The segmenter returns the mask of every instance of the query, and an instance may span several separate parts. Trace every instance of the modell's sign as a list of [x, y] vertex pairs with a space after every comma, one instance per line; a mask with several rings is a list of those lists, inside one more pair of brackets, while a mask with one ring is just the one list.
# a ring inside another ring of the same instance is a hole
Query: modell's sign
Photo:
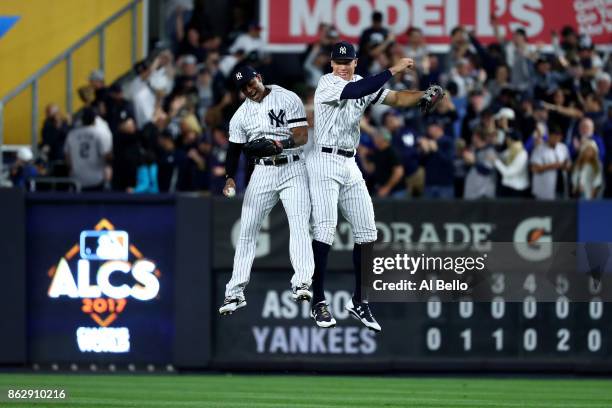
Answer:
[[318, 28], [321, 23], [332, 24], [343, 38], [357, 43], [360, 33], [371, 24], [372, 11], [378, 10], [384, 14], [384, 25], [394, 33], [400, 43], [405, 43], [407, 28], [417, 27], [422, 30], [428, 44], [438, 49], [444, 48], [449, 42], [451, 29], [460, 25], [473, 30], [478, 38], [486, 43], [494, 40], [494, 30], [490, 19], [493, 14], [499, 23], [502, 35], [506, 36], [518, 28], [524, 28], [532, 43], [551, 44], [551, 32], [568, 25], [573, 27], [580, 33], [589, 35], [595, 43], [611, 45], [612, 25], [612, 2], [603, 0], [260, 0], [260, 11], [264, 37], [270, 50], [281, 51], [299, 51], [304, 49], [304, 45], [316, 41], [318, 37]]
[[130, 302], [144, 302], [155, 301], [160, 289], [159, 278], [161, 274], [154, 262], [146, 258], [130, 240], [127, 231], [117, 230], [109, 220], [103, 219], [91, 230], [85, 230], [81, 232], [78, 243], [74, 244], [60, 259], [57, 265], [50, 268], [48, 273], [51, 280], [48, 290], [48, 297], [54, 299], [73, 299], [80, 303], [80, 310], [91, 318], [91, 322], [96, 324], [92, 327], [77, 327], [76, 338], [79, 350], [83, 352], [110, 353], [124, 353], [130, 351], [130, 333], [128, 327], [110, 327], [120, 321], [120, 316], [128, 310]]

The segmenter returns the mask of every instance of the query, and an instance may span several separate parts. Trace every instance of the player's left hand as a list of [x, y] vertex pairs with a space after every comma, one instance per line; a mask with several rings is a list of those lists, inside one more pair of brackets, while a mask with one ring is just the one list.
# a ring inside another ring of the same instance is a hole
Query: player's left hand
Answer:
[[440, 102], [444, 97], [445, 93], [442, 87], [438, 85], [431, 85], [424, 93], [418, 102], [418, 106], [423, 114], [430, 113]]

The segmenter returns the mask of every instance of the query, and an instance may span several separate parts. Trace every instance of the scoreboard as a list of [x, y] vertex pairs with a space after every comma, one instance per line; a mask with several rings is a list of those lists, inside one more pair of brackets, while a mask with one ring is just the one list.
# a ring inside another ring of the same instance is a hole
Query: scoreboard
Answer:
[[[599, 288], [593, 285], [590, 301], [574, 302], [561, 293], [554, 301], [539, 302], [533, 284], [538, 284], [533, 275], [526, 275], [523, 301], [508, 301], [500, 281], [491, 282], [491, 291], [496, 293], [491, 301], [476, 301], [466, 298], [456, 302], [442, 301], [435, 293], [423, 302], [398, 303], [372, 303], [371, 307], [382, 328], [382, 333], [374, 334], [348, 315], [344, 308], [351, 296], [352, 273], [334, 271], [327, 276], [329, 291], [326, 295], [331, 310], [338, 323], [334, 329], [319, 329], [309, 317], [309, 304], [297, 305], [291, 300], [288, 282], [290, 271], [258, 271], [254, 273], [247, 292], [248, 306], [229, 318], [215, 317], [213, 366], [220, 368], [249, 365], [259, 368], [277, 368], [306, 367], [319, 370], [323, 369], [482, 370], [570, 370], [593, 371], [609, 370], [612, 365], [612, 304], [601, 300]], [[230, 272], [217, 273], [217, 293], [220, 297]]]
[[[326, 296], [338, 326], [329, 330], [318, 328], [310, 318], [308, 305], [296, 305], [291, 299], [289, 279], [292, 273], [286, 247], [289, 234], [282, 208], [275, 208], [264, 224], [259, 238], [252, 276], [246, 291], [248, 306], [228, 318], [213, 316], [213, 334], [212, 366], [219, 369], [248, 366], [254, 369], [379, 370], [490, 370], [611, 372], [612, 364], [612, 287], [605, 276], [593, 276], [591, 270], [612, 270], [612, 250], [599, 247], [612, 239], [602, 226], [612, 223], [612, 206], [607, 203], [522, 201], [516, 200], [476, 201], [374, 200], [379, 241], [375, 248], [376, 256], [428, 243], [460, 243], [488, 254], [486, 274], [466, 273], [458, 280], [468, 282], [470, 289], [460, 296], [451, 296], [445, 291], [425, 290], [416, 295], [369, 296], [373, 311], [383, 330], [378, 335], [370, 332], [348, 314], [344, 307], [351, 297], [354, 282], [351, 270], [352, 231], [347, 222], [340, 219], [330, 254], [326, 284]], [[235, 243], [227, 239], [237, 227], [241, 202], [213, 201], [215, 304], [220, 304], [225, 284], [230, 278]], [[389, 282], [397, 282], [387, 270], [376, 278]], [[448, 250], [460, 254], [455, 248], [442, 248], [440, 253]], [[419, 279], [429, 279], [429, 272], [423, 272]]]
[[422, 309], [424, 324], [422, 334], [422, 350], [425, 355], [432, 356], [490, 358], [510, 358], [529, 359], [535, 357], [545, 359], [555, 358], [559, 360], [581, 358], [589, 359], [611, 358], [607, 345], [610, 341], [609, 329], [612, 323], [610, 304], [594, 298], [591, 302], [571, 303], [563, 295], [555, 302], [537, 302], [533, 297], [527, 296], [523, 302], [506, 302], [502, 297], [492, 302], [481, 302], [463, 301], [455, 303], [442, 303], [435, 299], [427, 302]]

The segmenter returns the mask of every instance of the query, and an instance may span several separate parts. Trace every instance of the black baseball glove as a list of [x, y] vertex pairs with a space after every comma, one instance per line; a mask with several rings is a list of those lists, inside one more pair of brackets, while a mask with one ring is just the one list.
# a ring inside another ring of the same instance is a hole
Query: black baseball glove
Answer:
[[259, 158], [277, 155], [283, 151], [283, 149], [280, 144], [271, 139], [263, 138], [259, 138], [246, 143], [243, 147], [243, 151], [249, 156], [255, 158]]
[[438, 85], [431, 85], [425, 92], [418, 102], [417, 106], [418, 106], [423, 114], [430, 113], [442, 99], [444, 96], [444, 91], [442, 87]]

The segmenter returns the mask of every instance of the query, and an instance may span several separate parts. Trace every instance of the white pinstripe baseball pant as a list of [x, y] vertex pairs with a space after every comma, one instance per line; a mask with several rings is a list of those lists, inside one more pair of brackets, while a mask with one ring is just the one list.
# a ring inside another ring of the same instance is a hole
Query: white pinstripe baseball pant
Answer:
[[321, 146], [315, 145], [307, 160], [307, 165], [313, 215], [314, 229], [314, 239], [321, 242], [331, 245], [334, 239], [338, 218], [338, 205], [343, 215], [348, 221], [352, 227], [355, 243], [360, 244], [376, 241], [377, 236], [373, 205], [362, 175], [357, 165], [354, 157], [346, 157], [333, 153], [327, 153], [321, 152]]
[[305, 162], [302, 155], [301, 160], [278, 166], [256, 165], [245, 194], [241, 215], [241, 221], [239, 238], [237, 242], [231, 279], [226, 286], [225, 297], [242, 297], [245, 288], [249, 281], [252, 265], [255, 255], [257, 237], [264, 219], [270, 212], [280, 198], [287, 214], [290, 232], [289, 253], [294, 272], [291, 281], [292, 288], [305, 283], [311, 286], [314, 269], [314, 264], [309, 227], [311, 211], [311, 206]]

